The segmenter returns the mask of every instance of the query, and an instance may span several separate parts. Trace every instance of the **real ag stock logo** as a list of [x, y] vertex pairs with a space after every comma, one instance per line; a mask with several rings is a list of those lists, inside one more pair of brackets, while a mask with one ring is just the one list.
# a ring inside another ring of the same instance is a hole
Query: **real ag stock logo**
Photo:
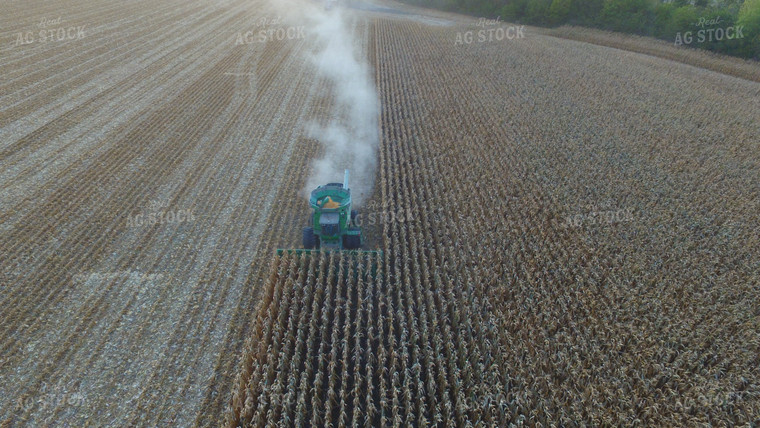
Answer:
[[413, 212], [408, 208], [399, 207], [395, 208], [387, 207], [382, 206], [371, 201], [370, 203], [358, 210], [356, 217], [353, 221], [355, 225], [360, 227], [367, 226], [372, 226], [376, 224], [405, 223], [411, 223], [415, 220]]
[[298, 40], [305, 39], [305, 26], [285, 26], [283, 18], [279, 16], [275, 17], [265, 17], [260, 18], [254, 25], [255, 30], [250, 30], [246, 32], [238, 32], [235, 43], [236, 46], [241, 45], [247, 45], [255, 43], [264, 43], [269, 41]]
[[691, 25], [700, 28], [696, 33], [696, 41], [694, 37], [695, 34], [691, 31], [687, 31], [683, 33], [679, 32], [676, 34], [675, 45], [680, 46], [684, 44], [690, 44], [695, 41], [699, 43], [738, 39], [744, 38], [743, 31], [743, 25], [737, 26], [719, 27], [713, 28], [721, 23], [721, 16], [715, 18], [709, 19], [700, 16], [699, 20]]
[[604, 201], [601, 206], [594, 204], [588, 205], [585, 212], [568, 215], [565, 218], [565, 222], [560, 225], [565, 228], [579, 227], [583, 225], [599, 225], [629, 222], [635, 220], [633, 209], [614, 209], [612, 201]]
[[136, 215], [130, 215], [127, 220], [127, 226], [131, 228], [136, 227], [140, 227], [148, 225], [152, 226], [158, 224], [162, 225], [167, 224], [194, 223], [196, 218], [192, 209], [173, 210], [169, 210], [169, 204], [165, 201], [152, 201], [149, 205], [148, 210]]
[[86, 25], [80, 26], [68, 26], [70, 27], [61, 26], [62, 20], [60, 16], [55, 19], [42, 18], [36, 27], [41, 28], [36, 34], [37, 38], [34, 31], [20, 32], [15, 34], [15, 46], [26, 45], [32, 44], [36, 42], [44, 43], [55, 42], [59, 42], [67, 40], [78, 40], [82, 39], [86, 36], [85, 31]]
[[84, 404], [85, 396], [78, 392], [71, 393], [57, 388], [56, 389], [48, 390], [47, 386], [44, 382], [39, 394], [30, 396], [19, 397], [16, 401], [17, 410], [28, 411], [33, 409], [37, 406], [40, 411], [47, 411], [66, 406], [73, 407], [77, 407]]
[[455, 46], [460, 45], [476, 43], [483, 43], [497, 41], [520, 39], [525, 37], [524, 33], [525, 25], [517, 26], [512, 25], [505, 27], [501, 26], [500, 16], [495, 19], [491, 20], [481, 17], [476, 25], [482, 29], [475, 31], [458, 32], [454, 44]]

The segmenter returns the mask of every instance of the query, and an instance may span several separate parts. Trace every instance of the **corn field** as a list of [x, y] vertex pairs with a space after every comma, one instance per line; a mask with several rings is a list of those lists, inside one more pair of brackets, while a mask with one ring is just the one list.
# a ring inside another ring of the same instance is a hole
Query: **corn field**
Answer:
[[[759, 274], [756, 203], [759, 189], [757, 147], [759, 101], [742, 95], [760, 90], [757, 84], [636, 56], [570, 43], [557, 52], [550, 37], [536, 35], [527, 43], [509, 45], [509, 55], [499, 55], [499, 46], [483, 45], [457, 51], [445, 42], [455, 39], [451, 30], [381, 19], [372, 22], [375, 51], [371, 52], [382, 101], [381, 181], [376, 202], [384, 208], [412, 212], [412, 218], [383, 225], [383, 255], [361, 257], [328, 253], [283, 256], [274, 258], [254, 333], [246, 350], [225, 426], [380, 426], [637, 425], [755, 424], [760, 413], [758, 287]], [[699, 79], [743, 101], [745, 108], [716, 100], [718, 89], [696, 91], [717, 111], [698, 119], [691, 116], [697, 97], [682, 90]], [[653, 88], [652, 82], [676, 68], [685, 75]], [[586, 220], [570, 228], [565, 222], [567, 215], [586, 215]], [[619, 85], [616, 76], [635, 73], [640, 80]], [[605, 105], [598, 96], [614, 87], [618, 94]], [[609, 82], [595, 80], [590, 70], [606, 70]], [[549, 78], [528, 70], [551, 70]], [[608, 214], [626, 211], [625, 220]]]
[[323, 253], [313, 256], [290, 255], [275, 259], [262, 303], [254, 334], [246, 353], [245, 368], [234, 394], [235, 412], [227, 423], [233, 426], [243, 420], [257, 426], [322, 426], [328, 424], [339, 426], [427, 426], [432, 425], [461, 426], [467, 421], [493, 422], [505, 419], [509, 411], [492, 398], [498, 396], [500, 381], [492, 366], [499, 365], [498, 356], [488, 345], [495, 336], [494, 326], [485, 329], [478, 324], [482, 315], [468, 312], [471, 305], [465, 296], [452, 289], [452, 282], [439, 278], [441, 289], [436, 290], [432, 281], [422, 287], [410, 278], [394, 289], [389, 288], [381, 267], [387, 261], [376, 255], [359, 256]]
[[[368, 253], [275, 251], [300, 247], [300, 232], [311, 214], [301, 192], [323, 147], [303, 129], [306, 123], [330, 124], [336, 103], [332, 82], [316, 71], [313, 39], [258, 40], [259, 29], [298, 29], [306, 23], [282, 18], [262, 0], [167, 1], [11, 0], [0, 4], [0, 71], [0, 426], [573, 426], [758, 426], [760, 411], [760, 89], [758, 64], [589, 30], [525, 28], [524, 38], [456, 44], [463, 34], [483, 30], [477, 19], [382, 2], [381, 10], [360, 4], [345, 14], [357, 51], [370, 67], [380, 106], [374, 190], [359, 211], [374, 220], [363, 227]], [[41, 30], [84, 28], [81, 39], [39, 40]]]

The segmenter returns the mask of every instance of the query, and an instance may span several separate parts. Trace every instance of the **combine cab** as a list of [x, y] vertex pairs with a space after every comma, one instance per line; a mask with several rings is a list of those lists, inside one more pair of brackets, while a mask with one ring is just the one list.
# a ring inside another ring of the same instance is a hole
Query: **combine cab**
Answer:
[[356, 211], [351, 210], [351, 194], [348, 185], [349, 173], [346, 169], [343, 183], [329, 183], [318, 187], [311, 192], [310, 199], [310, 204], [313, 210], [310, 226], [303, 229], [303, 246], [307, 249], [344, 250], [342, 249], [352, 250], [359, 249], [363, 242], [360, 228], [355, 226]]

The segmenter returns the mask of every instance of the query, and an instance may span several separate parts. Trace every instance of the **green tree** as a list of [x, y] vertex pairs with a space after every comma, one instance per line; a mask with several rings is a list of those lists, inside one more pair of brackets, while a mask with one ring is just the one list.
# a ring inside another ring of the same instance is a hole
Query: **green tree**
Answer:
[[551, 3], [552, 0], [528, 0], [526, 8], [526, 13], [525, 15], [528, 22], [532, 24], [543, 25], [548, 24], [548, 14]]
[[742, 54], [745, 56], [760, 59], [760, 0], [746, 0], [739, 11], [737, 19], [737, 24], [743, 27], [744, 36]]
[[527, 4], [527, 0], [508, 0], [506, 5], [503, 6], [500, 12], [500, 14], [505, 20], [510, 21], [518, 21], [524, 18]]
[[564, 23], [567, 19], [572, 6], [573, 2], [572, 0], [553, 0], [549, 8], [548, 15], [549, 23], [553, 25], [558, 25]]
[[467, 8], [466, 11], [482, 17], [495, 17], [498, 13], [498, 9], [495, 1], [491, 0], [476, 0], [471, 2], [463, 2], [462, 5]]
[[577, 0], [573, 2], [568, 18], [569, 22], [574, 24], [593, 25], [597, 24], [599, 16], [604, 4], [604, 0]]
[[651, 27], [654, 20], [654, 3], [649, 0], [605, 0], [604, 6], [602, 10], [600, 24], [605, 28], [609, 30], [647, 35], [651, 34]]
[[655, 36], [660, 38], [669, 39], [674, 36], [677, 31], [672, 25], [672, 20], [674, 13], [677, 8], [673, 3], [661, 3], [656, 6], [654, 10], [654, 27], [653, 31]]
[[694, 7], [690, 6], [683, 6], [676, 9], [673, 13], [669, 28], [672, 33], [669, 35], [673, 35], [677, 32], [693, 31], [698, 28], [694, 26], [699, 20], [699, 15]]

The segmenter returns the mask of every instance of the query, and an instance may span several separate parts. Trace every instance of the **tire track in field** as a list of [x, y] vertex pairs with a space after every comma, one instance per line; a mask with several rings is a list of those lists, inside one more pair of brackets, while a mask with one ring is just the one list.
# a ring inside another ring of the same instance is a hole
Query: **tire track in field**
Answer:
[[[240, 264], [239, 275], [245, 273], [244, 269], [249, 270], [243, 278], [244, 285], [229, 323], [230, 327], [226, 335], [224, 345], [215, 364], [214, 377], [208, 380], [203, 403], [195, 421], [196, 426], [216, 425], [220, 421], [213, 415], [220, 415], [226, 410], [228, 403], [228, 395], [231, 390], [240, 355], [240, 351], [244, 346], [247, 333], [251, 329], [262, 286], [269, 268], [268, 264], [276, 248], [283, 246], [296, 248], [301, 245], [299, 232], [308, 214], [308, 208], [300, 198], [284, 198], [284, 201], [276, 205], [264, 223], [272, 226], [264, 229], [258, 240], [259, 244], [244, 253], [251, 257], [240, 257], [248, 261], [247, 265]], [[288, 164], [288, 170], [282, 177], [291, 177], [280, 192], [282, 196], [299, 194], [307, 177], [309, 161], [318, 148], [317, 142], [313, 140], [299, 141], [300, 150], [293, 153], [294, 159]], [[330, 100], [323, 93], [314, 104], [311, 117], [319, 117], [330, 110]], [[315, 82], [313, 87], [324, 87], [326, 82]]]
[[[243, 176], [248, 178], [241, 179], [229, 196], [229, 203], [235, 203], [235, 208], [224, 218], [228, 220], [221, 221], [216, 229], [222, 228], [223, 224], [233, 223], [227, 227], [238, 229], [234, 224], [243, 221], [247, 218], [254, 220], [262, 217], [261, 211], [257, 210], [247, 217], [241, 212], [235, 213], [241, 209], [236, 207], [261, 207], [261, 200], [272, 200], [277, 193], [277, 183], [283, 182], [276, 180], [271, 185], [259, 190], [255, 190], [243, 199], [242, 191], [261, 187], [261, 182], [249, 181], [256, 176], [262, 176], [262, 169], [279, 162], [281, 166], [273, 169], [277, 171], [282, 170], [283, 163], [289, 159], [295, 146], [294, 137], [288, 137], [281, 139], [276, 137], [280, 133], [279, 129], [298, 129], [281, 123], [284, 118], [282, 109], [276, 113], [258, 112], [261, 117], [272, 117], [271, 123], [260, 141], [271, 141], [278, 149], [273, 151], [268, 149], [269, 146], [262, 146], [257, 149], [256, 156], [247, 162]], [[229, 310], [223, 310], [224, 302], [231, 303], [231, 299], [238, 300], [245, 276], [231, 277], [228, 269], [216, 270], [223, 266], [217, 264], [209, 270], [199, 268], [204, 263], [195, 263], [194, 270], [203, 276], [191, 281], [200, 284], [207, 284], [215, 288], [206, 287], [203, 291], [202, 301], [188, 306], [187, 313], [194, 316], [183, 317], [186, 321], [184, 327], [175, 329], [172, 341], [180, 344], [186, 343], [196, 337], [195, 331], [203, 328], [204, 318], [199, 318], [199, 314], [213, 311], [215, 318], [229, 319], [229, 315], [223, 315]], [[164, 405], [165, 401], [173, 398], [171, 394], [163, 394], [156, 396], [156, 391], [152, 389], [144, 391], [144, 395], [149, 393], [151, 397], [140, 400], [149, 408], [136, 411], [141, 418], [132, 422], [139, 424], [145, 423], [144, 418], [148, 415], [155, 417], [162, 417], [161, 411], [173, 409], [177, 413], [177, 404], [171, 405]], [[185, 364], [179, 364], [175, 361], [163, 365], [163, 373], [156, 372], [156, 376], [176, 378], [183, 376], [189, 380], [193, 374], [195, 364], [190, 364], [192, 360], [185, 358]], [[246, 245], [260, 245], [258, 237], [266, 223], [256, 222], [247, 227], [243, 227], [242, 230], [249, 230], [246, 241], [236, 241], [235, 246]], [[212, 259], [227, 254], [236, 254], [222, 247], [226, 243], [220, 242], [209, 247], [208, 258]], [[203, 355], [207, 357], [206, 353], [200, 352], [207, 344], [206, 340], [197, 345], [191, 345], [194, 350], [193, 354]], [[281, 108], [292, 104], [288, 101], [296, 92], [297, 85], [293, 85], [286, 95], [286, 99]], [[293, 65], [291, 57], [298, 56], [290, 52], [287, 56], [289, 65], [278, 70], [285, 70]], [[189, 385], [198, 383], [187, 380], [184, 386], [178, 387], [178, 393], [184, 391]], [[238, 265], [238, 269], [247, 269], [247, 264], [234, 262], [233, 266]], [[211, 299], [219, 292], [224, 293], [224, 299]], [[178, 417], [182, 419], [195, 416], [181, 412]], [[209, 327], [203, 334], [209, 337], [214, 334]], [[286, 145], [278, 146], [278, 141], [283, 140], [291, 141]], [[226, 332], [227, 324], [221, 324], [222, 330], [217, 335]], [[271, 208], [271, 204], [264, 204], [264, 214]], [[263, 77], [264, 81], [269, 80], [273, 72]], [[241, 121], [241, 123], [257, 123], [256, 119], [249, 121]], [[249, 109], [259, 103], [249, 103]], [[293, 116], [288, 119], [297, 122]], [[262, 197], [261, 192], [269, 192]], [[225, 207], [222, 212], [230, 212]], [[309, 105], [308, 98], [304, 108]], [[204, 370], [211, 375], [211, 370]], [[179, 357], [172, 356], [172, 360]], [[277, 87], [283, 86], [281, 82]], [[247, 118], [250, 115], [242, 115]], [[279, 150], [285, 150], [284, 154]], [[230, 234], [236, 234], [230, 230]], [[200, 307], [204, 304], [208, 307]], [[162, 379], [159, 383], [165, 383]], [[198, 400], [203, 397], [199, 395]]]
[[[98, 204], [101, 215], [99, 216], [95, 215], [96, 218], [104, 218], [111, 222], [116, 222], [117, 225], [123, 227], [123, 223], [119, 216], [113, 216], [113, 213], [119, 212], [119, 208], [117, 208], [120, 204], [118, 195], [111, 198], [114, 201], [110, 204], [106, 202]], [[101, 301], [107, 297], [111, 297], [105, 302], [117, 302], [120, 300], [114, 296], [107, 296], [114, 288], [116, 286], [117, 293], [121, 290], [117, 287], [123, 285], [117, 282], [113, 282], [104, 284], [109, 286], [106, 293], [100, 295], [96, 294], [91, 296], [88, 300], [98, 299], [96, 300]], [[58, 349], [63, 349], [59, 353], [57, 357], [54, 357], [55, 360], [60, 362], [61, 358], [68, 358], [77, 348], [72, 345], [67, 346], [62, 346]], [[82, 315], [82, 321], [78, 322], [79, 326], [75, 331], [73, 338], [78, 334], [77, 332], [82, 332], [89, 328], [93, 325], [88, 323], [92, 315]], [[145, 192], [145, 186], [133, 186], [131, 192], [135, 195], [140, 194]], [[218, 71], [211, 71], [210, 73], [218, 74], [222, 70], [228, 68], [230, 61], [227, 64], [223, 63], [217, 64]], [[81, 242], [82, 238], [74, 236], [70, 238], [73, 243], [69, 245], [69, 248], [80, 246], [77, 243]], [[176, 155], [183, 152], [181, 145], [180, 147], [174, 146], [176, 147], [166, 146], [166, 150], [172, 150]], [[90, 252], [90, 254], [97, 254], [100, 248], [87, 246], [82, 249]], [[82, 307], [93, 307], [97, 309], [100, 306], [94, 302], [87, 301]], [[209, 103], [206, 108], [207, 108], [209, 112], [214, 111], [219, 104]], [[89, 257], [85, 255], [76, 255], [76, 253], [73, 255], [75, 260], [87, 260]], [[109, 227], [105, 230], [109, 230], [111, 235], [114, 235], [119, 232], [117, 227]], [[117, 164], [120, 156], [110, 156], [106, 155], [106, 159], [114, 159]], [[99, 245], [102, 246], [106, 240], [106, 236], [99, 239]], [[92, 235], [92, 232], [88, 233], [83, 230], [81, 237]], [[108, 318], [100, 315], [94, 319], [99, 319], [102, 321]], [[98, 327], [102, 328], [111, 325], [103, 322], [103, 325], [98, 324]], [[207, 113], [205, 121], [209, 122], [212, 115], [208, 114]], [[205, 126], [202, 122], [196, 125], [200, 129]], [[151, 179], [160, 180], [162, 179], [158, 176], [148, 178]], [[211, 93], [206, 96], [217, 98], [215, 94]], [[163, 163], [159, 157], [155, 162], [160, 164]], [[192, 105], [192, 97], [187, 104], [187, 106]], [[38, 319], [37, 324], [40, 324], [43, 320]], [[49, 303], [51, 304], [56, 303], [56, 299]], [[89, 225], [83, 225], [83, 227], [94, 227]], [[167, 174], [172, 170], [170, 169], [163, 174]], [[198, 87], [198, 88], [202, 87], [202, 83], [196, 87]], [[49, 314], [45, 314], [46, 318], [50, 316]], [[101, 252], [104, 254], [111, 253], [109, 252]], [[106, 335], [100, 335], [103, 337], [109, 337]], [[183, 107], [179, 106], [176, 108], [180, 109]], [[154, 231], [149, 231], [151, 235]], [[124, 254], [128, 257], [129, 253]], [[94, 232], [97, 234], [98, 229]], [[195, 141], [195, 139], [191, 139], [191, 141]], [[92, 262], [90, 262], [90, 266], [92, 266]], [[194, 90], [193, 90], [193, 92], [199, 92]], [[192, 135], [188, 135], [189, 138]], [[157, 170], [159, 169], [155, 168], [153, 169]], [[86, 273], [86, 268], [84, 268]]]
[[[54, 224], [54, 217], [59, 217], [61, 213], [65, 212], [65, 209], [54, 209], [51, 211], [58, 213], [58, 214], [49, 220], [37, 214], [33, 217], [28, 217], [25, 229], [30, 231], [37, 230], [36, 239], [48, 240], [44, 228], [36, 228], [34, 224]], [[92, 198], [92, 191], [85, 191], [85, 189], [81, 189], [78, 193], [80, 200], [73, 206], [86, 207], [98, 206], [99, 202], [98, 200], [94, 200], [80, 199], [88, 197]], [[25, 241], [29, 241], [30, 237], [26, 236], [25, 240], [14, 240], [20, 245], [23, 243], [28, 246], [30, 242], [23, 242]], [[122, 148], [117, 148], [119, 153], [125, 154], [129, 153], [128, 147], [120, 147]], [[62, 201], [61, 196], [57, 196], [58, 204], [63, 203], [67, 205], [71, 205], [71, 201]], [[122, 181], [127, 181], [122, 178], [117, 178], [112, 176], [107, 178], [107, 180], [113, 182], [118, 179]], [[10, 242], [14, 243], [13, 234], [10, 237]], [[95, 189], [94, 184], [88, 184], [89, 187]], [[27, 289], [23, 292], [27, 292], [32, 291]], [[110, 162], [112, 158], [104, 158], [109, 160]], [[20, 231], [17, 233], [24, 233], [26, 232]], [[74, 188], [82, 187], [77, 185]], [[202, 53], [202, 50], [197, 51]]]
[[[111, 21], [98, 27], [90, 28], [82, 39], [64, 44], [41, 45], [45, 50], [41, 53], [42, 59], [25, 58], [26, 68], [17, 66], [9, 69], [20, 76], [10, 81], [10, 73], [5, 83], [8, 95], [1, 98], [3, 105], [0, 115], [0, 123], [4, 126], [20, 119], [32, 109], [38, 108], [34, 116], [41, 116], [46, 113], [41, 108], [51, 109], [59, 105], [49, 105], [51, 99], [63, 99], [65, 94], [70, 98], [111, 82], [103, 78], [102, 71], [110, 64], [121, 64], [120, 67], [134, 66], [140, 64], [142, 60], [132, 61], [126, 60], [126, 54], [138, 52], [161, 41], [153, 37], [157, 32], [169, 37], [172, 29], [177, 32], [179, 23], [191, 23], [190, 19], [198, 20], [202, 15], [198, 8], [189, 10], [187, 14], [177, 21], [176, 10], [169, 7], [155, 15], [147, 27], [145, 19], [135, 18], [122, 24], [121, 20]], [[55, 73], [50, 70], [66, 70], [66, 73]], [[127, 40], [123, 43], [117, 45], [116, 40]], [[16, 92], [11, 93], [11, 88], [17, 88]], [[118, 10], [113, 18], [118, 17]], [[76, 82], [80, 85], [72, 87]]]
[[[5, 78], [0, 85], [5, 91], [0, 100], [6, 103], [11, 96], [10, 88], [29, 89], [47, 82], [61, 83], [54, 74], [50, 74], [49, 69], [55, 66], [65, 66], [66, 70], [74, 65], [78, 65], [82, 59], [93, 60], [88, 53], [99, 51], [98, 46], [102, 45], [103, 39], [97, 34], [108, 31], [113, 34], [129, 30], [142, 20], [142, 24], [146, 24], [144, 16], [139, 16], [139, 11], [146, 6], [144, 1], [120, 9], [118, 4], [101, 3], [100, 8], [91, 8], [84, 13], [68, 12], [63, 20], [64, 15], [55, 15], [61, 17], [61, 23], [45, 28], [76, 27], [75, 22], [85, 30], [82, 38], [60, 42], [56, 40], [43, 42], [39, 39], [29, 45], [16, 46], [15, 43], [0, 50], [9, 59], [0, 66]], [[169, 5], [156, 11], [156, 15], [165, 17], [172, 13]], [[31, 33], [37, 33], [38, 24], [30, 22], [24, 32], [34, 29]], [[136, 31], [119, 33], [129, 37], [136, 35]], [[94, 20], [107, 23], [100, 26], [93, 25]], [[51, 17], [37, 15], [38, 19]], [[96, 37], [88, 37], [95, 33]]]
[[[130, 304], [128, 304], [121, 316], [121, 318], [126, 317], [124, 316], [129, 316], [130, 313], [128, 309], [130, 306]], [[137, 305], [138, 302], [142, 302], [142, 300], [134, 300], [134, 304]], [[118, 287], [120, 287], [125, 284], [121, 284], [121, 281], [119, 281]], [[97, 315], [92, 314], [94, 320], [95, 319], [97, 318]], [[116, 330], [110, 330], [111, 334], [112, 333]], [[109, 158], [111, 157], [113, 156], [109, 156]], [[142, 299], [142, 297], [138, 298]]]
[[[26, 178], [28, 182], [22, 183], [27, 194], [30, 180], [37, 181], [43, 174], [48, 175], [54, 170], [50, 164], [72, 167], [71, 162], [64, 162], [74, 153], [79, 154], [79, 158], [87, 159], [87, 148], [94, 147], [102, 151], [103, 147], [94, 145], [94, 138], [103, 134], [102, 130], [114, 129], [120, 118], [125, 123], [131, 116], [119, 115], [109, 118], [106, 112], [123, 111], [134, 115], [139, 111], [129, 107], [138, 100], [152, 103], [158, 100], [162, 93], [170, 95], [177, 90], [170, 90], [174, 84], [200, 70], [195, 67], [189, 67], [174, 76], [169, 77], [168, 82], [154, 88], [140, 83], [150, 81], [149, 76], [157, 74], [166, 74], [170, 67], [175, 67], [179, 62], [169, 63], [165, 61], [156, 63], [124, 82], [124, 89], [119, 91], [122, 99], [114, 99], [115, 94], [102, 94], [78, 107], [60, 119], [66, 126], [73, 126], [67, 131], [57, 128], [54, 123], [39, 129], [26, 138], [29, 142], [50, 140], [43, 149], [32, 155], [26, 153], [24, 158], [19, 157], [18, 162], [31, 163], [30, 159], [37, 159], [36, 166], [29, 165], [18, 171], [22, 166], [11, 167], [2, 174], [9, 179], [15, 175], [15, 180]], [[3, 197], [5, 201], [12, 200], [13, 188], [21, 188], [21, 183], [11, 186], [12, 181], [5, 181]], [[69, 117], [75, 112], [79, 113], [80, 118], [88, 114], [104, 118], [99, 122], [91, 122], [87, 125], [76, 117]], [[204, 45], [194, 46], [185, 44], [188, 52], [201, 52], [214, 46], [213, 39]], [[153, 100], [144, 98], [151, 92]], [[72, 142], [64, 145], [58, 142]], [[133, 101], [125, 97], [135, 97]], [[96, 129], [102, 132], [93, 133]]]
[[[184, 71], [186, 72], [180, 74], [176, 76], [177, 79], [181, 78], [185, 78], [192, 75], [191, 73], [198, 70], [193, 68], [190, 68]], [[157, 89], [160, 91], [168, 91], [170, 87], [168, 83], [151, 89]], [[144, 91], [133, 95], [136, 97], [140, 96], [141, 97], [145, 95]], [[114, 102], [113, 100], [109, 106], [110, 107], [114, 107]], [[97, 147], [97, 149], [103, 150], [103, 147]], [[81, 152], [82, 147], [77, 147]], [[123, 103], [124, 101], [120, 100], [116, 100]], [[7, 222], [3, 225], [7, 227]], [[86, 133], [81, 135], [87, 135]], [[148, 101], [153, 101], [151, 100], [145, 100]], [[67, 169], [72, 169], [71, 167]], [[174, 80], [175, 82], [178, 80]]]
[[[189, 22], [182, 20], [167, 28], [169, 33], [161, 41], [171, 41], [169, 45], [161, 45], [136, 58], [132, 55], [129, 63], [118, 68], [113, 68], [107, 73], [101, 73], [119, 59], [146, 47], [154, 45], [157, 40], [149, 34], [143, 37], [145, 41], [120, 55], [116, 55], [105, 46], [103, 56], [110, 56], [111, 60], [96, 67], [85, 68], [87, 72], [74, 75], [60, 86], [76, 84], [80, 89], [68, 92], [65, 98], [63, 92], [47, 94], [51, 89], [39, 95], [40, 102], [47, 102], [46, 106], [28, 115], [23, 119], [7, 125], [0, 130], [9, 141], [0, 154], [5, 159], [17, 154], [18, 159], [26, 160], [30, 155], [39, 156], [35, 151], [50, 140], [74, 125], [81, 122], [81, 118], [74, 115], [80, 111], [85, 114], [90, 105], [102, 105], [125, 88], [132, 88], [142, 82], [150, 82], [147, 77], [156, 74], [155, 67], [160, 64], [159, 59], [168, 55], [164, 52], [181, 47], [188, 49], [196, 40], [186, 40], [173, 38], [170, 31], [182, 28]], [[119, 80], [112, 89], [104, 91], [99, 90], [101, 82], [112, 82], [114, 78]], [[71, 98], [83, 100], [73, 109]], [[28, 113], [29, 106], [17, 109], [20, 113]], [[16, 140], [9, 137], [22, 135], [26, 137]], [[209, 16], [207, 24], [215, 25]]]

